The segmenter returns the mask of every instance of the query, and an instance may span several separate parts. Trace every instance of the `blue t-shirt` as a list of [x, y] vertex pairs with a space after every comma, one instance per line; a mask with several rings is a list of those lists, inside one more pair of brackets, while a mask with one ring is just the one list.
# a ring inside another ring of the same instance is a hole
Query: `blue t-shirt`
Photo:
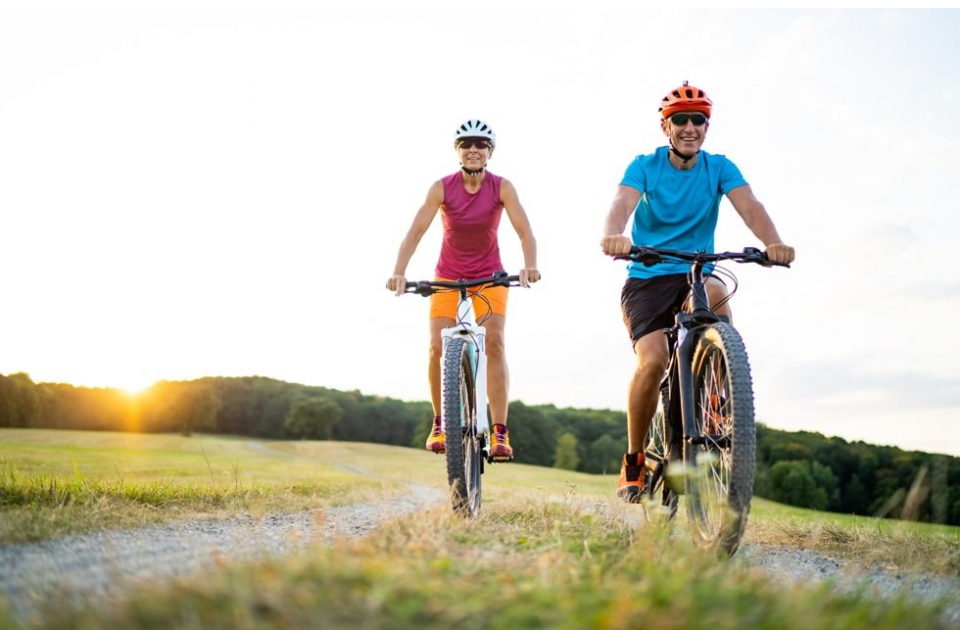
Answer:
[[[642, 194], [633, 216], [632, 243], [638, 246], [649, 246], [685, 251], [714, 252], [714, 237], [721, 197], [736, 188], [747, 184], [737, 167], [724, 156], [700, 152], [696, 163], [691, 170], [679, 170], [669, 163], [669, 149], [665, 146], [657, 149], [654, 154], [637, 156], [627, 169], [620, 185], [634, 188]], [[644, 279], [666, 274], [687, 273], [690, 265], [681, 263], [663, 263], [648, 267], [632, 261], [627, 269], [630, 277]]]

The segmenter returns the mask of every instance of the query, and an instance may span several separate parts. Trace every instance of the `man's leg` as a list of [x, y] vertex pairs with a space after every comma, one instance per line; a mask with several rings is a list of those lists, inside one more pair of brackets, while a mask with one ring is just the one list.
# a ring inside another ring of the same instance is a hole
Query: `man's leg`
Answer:
[[661, 329], [641, 337], [637, 342], [634, 349], [637, 356], [637, 365], [630, 383], [628, 401], [628, 454], [642, 452], [644, 442], [652, 419], [656, 411], [659, 398], [659, 389], [668, 361], [668, 346], [666, 337]]
[[668, 360], [668, 348], [666, 338], [662, 330], [656, 330], [641, 337], [635, 345], [637, 364], [629, 389], [628, 406], [628, 453], [623, 456], [620, 476], [617, 485], [617, 494], [629, 502], [639, 502], [645, 486], [645, 480], [643, 446], [653, 416], [656, 411], [659, 395], [659, 388]]

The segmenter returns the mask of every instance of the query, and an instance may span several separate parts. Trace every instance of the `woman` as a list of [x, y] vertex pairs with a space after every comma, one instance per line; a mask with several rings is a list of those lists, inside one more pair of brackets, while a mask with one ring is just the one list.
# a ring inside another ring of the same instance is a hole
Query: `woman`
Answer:
[[[454, 144], [462, 169], [432, 184], [400, 248], [393, 276], [387, 281], [387, 288], [401, 295], [406, 287], [406, 268], [422, 237], [440, 210], [444, 233], [436, 277], [441, 280], [476, 279], [490, 276], [503, 268], [500, 258], [497, 233], [502, 211], [506, 212], [520, 239], [526, 267], [519, 272], [520, 284], [526, 286], [541, 279], [536, 263], [536, 243], [527, 216], [510, 181], [485, 170], [496, 144], [496, 136], [489, 125], [479, 120], [468, 120], [456, 130]], [[488, 398], [491, 413], [493, 438], [489, 454], [492, 461], [509, 461], [514, 458], [507, 427], [509, 373], [504, 352], [504, 328], [508, 290], [505, 286], [484, 289], [484, 296], [491, 305], [492, 313], [484, 323], [486, 339]], [[445, 437], [441, 420], [441, 330], [455, 326], [458, 295], [436, 294], [431, 296], [429, 378], [434, 420], [425, 448], [439, 454], [445, 453]], [[475, 299], [475, 313], [479, 318], [486, 310], [486, 303]]]

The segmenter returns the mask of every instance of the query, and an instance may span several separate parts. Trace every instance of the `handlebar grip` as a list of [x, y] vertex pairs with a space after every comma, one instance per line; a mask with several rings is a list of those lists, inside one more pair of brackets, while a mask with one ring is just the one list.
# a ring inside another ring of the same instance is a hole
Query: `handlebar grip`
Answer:
[[755, 248], [750, 249], [745, 247], [744, 252], [756, 251], [760, 254], [760, 259], [759, 263], [764, 266], [767, 267], [777, 266], [781, 267], [790, 268], [790, 264], [787, 263], [777, 262], [770, 259], [767, 251], [761, 251]]
[[405, 292], [418, 294], [425, 297], [432, 295], [435, 291], [427, 281], [417, 281], [415, 282], [407, 282], [405, 288]]
[[641, 264], [648, 267], [661, 263], [663, 261], [663, 257], [657, 250], [647, 247], [631, 246], [630, 253], [625, 258]]

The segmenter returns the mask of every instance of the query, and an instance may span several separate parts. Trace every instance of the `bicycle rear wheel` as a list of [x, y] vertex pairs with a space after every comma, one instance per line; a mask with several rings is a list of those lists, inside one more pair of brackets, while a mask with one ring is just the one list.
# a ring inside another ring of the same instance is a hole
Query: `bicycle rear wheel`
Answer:
[[685, 492], [694, 540], [704, 546], [718, 548], [731, 556], [737, 549], [745, 529], [753, 490], [756, 438], [751, 374], [743, 342], [734, 328], [727, 323], [716, 323], [699, 333], [692, 364], [694, 401], [697, 436], [695, 440], [684, 439], [684, 457], [688, 467], [685, 480]]
[[678, 494], [671, 484], [669, 475], [671, 463], [678, 463], [681, 459], [681, 449], [678, 439], [673, 436], [675, 426], [679, 428], [679, 420], [672, 417], [673, 411], [670, 406], [667, 387], [661, 390], [661, 409], [655, 414], [648, 432], [644, 449], [649, 494], [654, 502], [659, 502], [662, 515], [672, 522], [678, 509]]
[[447, 475], [454, 511], [467, 516], [475, 515], [479, 511], [481, 502], [481, 477], [483, 469], [483, 444], [477, 431], [475, 378], [468, 345], [463, 339], [451, 339], [445, 350], [443, 365], [442, 411], [446, 442]]

